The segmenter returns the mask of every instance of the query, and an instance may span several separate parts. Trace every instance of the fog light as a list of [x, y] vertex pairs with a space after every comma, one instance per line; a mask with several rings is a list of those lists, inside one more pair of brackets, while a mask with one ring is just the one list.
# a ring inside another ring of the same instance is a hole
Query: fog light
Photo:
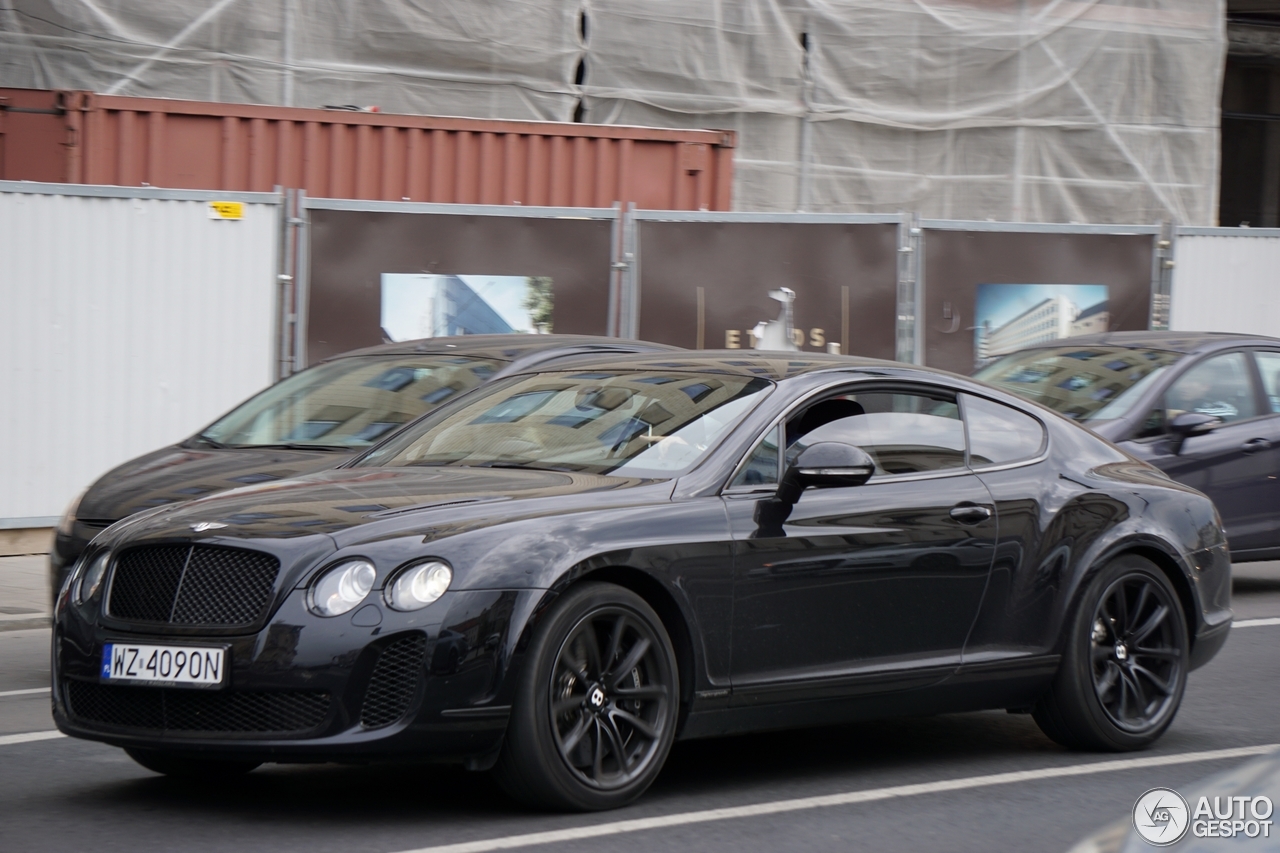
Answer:
[[371, 590], [376, 578], [376, 570], [372, 564], [362, 559], [340, 564], [323, 573], [312, 583], [309, 593], [309, 605], [312, 612], [322, 616], [335, 616], [348, 612], [361, 602]]
[[76, 582], [74, 598], [76, 604], [80, 605], [94, 598], [100, 590], [109, 558], [109, 552], [104, 552], [94, 558]]
[[446, 564], [438, 560], [411, 567], [400, 573], [388, 588], [386, 597], [388, 605], [394, 609], [402, 611], [416, 610], [425, 607], [440, 598], [448, 588], [452, 579], [452, 569]]

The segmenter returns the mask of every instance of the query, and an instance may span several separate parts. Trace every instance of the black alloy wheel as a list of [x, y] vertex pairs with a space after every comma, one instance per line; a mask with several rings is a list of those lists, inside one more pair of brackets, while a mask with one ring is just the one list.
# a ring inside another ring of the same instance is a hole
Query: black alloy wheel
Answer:
[[603, 607], [593, 610], [574, 627], [557, 655], [549, 691], [550, 711], [558, 753], [583, 783], [603, 791], [618, 790], [644, 772], [660, 743], [668, 707], [674, 698], [665, 682], [665, 668], [659, 653], [659, 642], [652, 627], [634, 618], [630, 609]]
[[1098, 700], [1113, 723], [1125, 731], [1142, 732], [1157, 724], [1175, 700], [1174, 692], [1181, 679], [1184, 664], [1183, 645], [1173, 618], [1178, 603], [1170, 600], [1165, 590], [1145, 573], [1127, 574], [1115, 581], [1105, 590], [1095, 611], [1090, 640], [1094, 690]]
[[541, 622], [531, 646], [501, 757], [494, 771], [500, 783], [514, 797], [537, 805], [580, 810], [613, 808], [634, 800], [649, 786], [661, 768], [673, 740], [678, 700], [678, 676], [673, 647], [658, 615], [638, 596], [623, 588], [598, 582], [570, 589]]
[[1189, 651], [1189, 638], [1184, 611], [1168, 577], [1150, 561], [1135, 555], [1124, 555], [1107, 564], [1090, 583], [1071, 622], [1062, 662], [1053, 684], [1034, 709], [1034, 719], [1052, 740], [1077, 749], [1128, 750], [1143, 748], [1160, 737], [1175, 717], [1185, 688]]

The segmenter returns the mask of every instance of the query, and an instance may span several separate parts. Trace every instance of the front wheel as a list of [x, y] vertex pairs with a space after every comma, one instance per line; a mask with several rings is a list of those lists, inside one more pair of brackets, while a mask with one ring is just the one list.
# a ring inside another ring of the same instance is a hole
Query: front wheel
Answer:
[[1188, 628], [1176, 593], [1166, 575], [1150, 561], [1135, 555], [1124, 555], [1110, 562], [1087, 588], [1071, 626], [1061, 665], [1052, 686], [1033, 711], [1035, 721], [1052, 740], [1072, 748], [1115, 751], [1139, 749], [1150, 745], [1164, 733], [1177, 713], [1184, 692], [1189, 655]]
[[590, 582], [571, 588], [552, 608], [534, 633], [517, 693], [504, 746], [494, 773], [499, 783], [513, 797], [536, 806], [575, 810], [597, 810], [620, 807], [640, 796], [658, 775], [673, 742], [678, 700], [678, 675], [673, 646], [659, 617], [643, 599], [626, 589], [611, 584]]

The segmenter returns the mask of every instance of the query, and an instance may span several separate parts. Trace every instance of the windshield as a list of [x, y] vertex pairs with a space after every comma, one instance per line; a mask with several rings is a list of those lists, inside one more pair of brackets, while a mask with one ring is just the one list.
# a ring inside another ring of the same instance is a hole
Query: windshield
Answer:
[[398, 427], [459, 394], [477, 386], [506, 365], [503, 361], [455, 355], [416, 355], [354, 356], [326, 362], [287, 378], [255, 396], [203, 431], [199, 437], [206, 441], [235, 447], [286, 446], [347, 449], [368, 446]]
[[727, 430], [757, 404], [772, 384], [760, 378], [690, 373], [603, 371], [584, 373], [559, 372], [516, 378], [490, 387], [398, 437], [357, 464], [394, 467], [417, 466], [522, 467], [638, 477], [667, 477], [694, 466]]
[[1082, 421], [1111, 419], [1124, 415], [1157, 374], [1180, 358], [1180, 353], [1153, 349], [1107, 346], [1087, 347], [1065, 347], [1028, 350], [1011, 354], [977, 372], [975, 378], [1051, 408], [1069, 417]]

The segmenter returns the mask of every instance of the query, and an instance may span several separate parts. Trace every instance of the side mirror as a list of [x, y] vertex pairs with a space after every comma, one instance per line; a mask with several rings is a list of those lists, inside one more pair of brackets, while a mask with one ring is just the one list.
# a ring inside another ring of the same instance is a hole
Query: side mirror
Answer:
[[818, 442], [804, 449], [786, 471], [779, 492], [779, 498], [793, 504], [805, 487], [837, 487], [860, 486], [867, 482], [875, 472], [875, 463], [865, 451], [856, 446], [839, 442]]
[[1179, 454], [1187, 438], [1196, 435], [1204, 434], [1220, 423], [1221, 419], [1215, 416], [1202, 413], [1190, 412], [1183, 412], [1172, 419], [1168, 424], [1171, 451], [1175, 455]]

